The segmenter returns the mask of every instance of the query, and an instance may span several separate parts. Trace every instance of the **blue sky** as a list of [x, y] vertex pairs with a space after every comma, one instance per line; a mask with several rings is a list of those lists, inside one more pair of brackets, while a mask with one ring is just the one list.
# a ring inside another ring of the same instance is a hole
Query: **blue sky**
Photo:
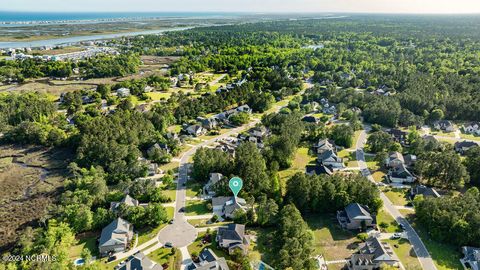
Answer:
[[157, 11], [190, 11], [195, 12], [218, 11], [241, 12], [355, 12], [378, 13], [480, 13], [480, 0], [167, 0], [44, 0], [0, 0], [1, 4], [0, 10], [25, 11], [75, 11], [79, 12], [86, 11]]

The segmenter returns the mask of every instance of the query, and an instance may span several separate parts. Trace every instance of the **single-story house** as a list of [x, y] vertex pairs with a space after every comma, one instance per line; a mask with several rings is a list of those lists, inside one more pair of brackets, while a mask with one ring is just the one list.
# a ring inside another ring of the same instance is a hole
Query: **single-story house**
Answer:
[[373, 237], [368, 239], [360, 248], [358, 252], [352, 255], [348, 261], [347, 264], [349, 270], [374, 270], [381, 269], [381, 265], [389, 265], [397, 267], [399, 266], [399, 260], [397, 256], [389, 244], [385, 242], [381, 242], [378, 238]]
[[227, 197], [221, 196], [223, 197], [216, 197], [212, 198], [212, 209], [214, 214], [216, 214], [221, 217], [232, 219], [236, 210], [245, 211], [247, 210], [247, 205], [246, 201], [242, 198], [231, 196], [233, 197]]
[[464, 246], [462, 248], [463, 255], [464, 253], [464, 257], [460, 260], [465, 269], [480, 270], [480, 248]]
[[213, 196], [215, 195], [215, 191], [214, 188], [217, 183], [225, 177], [220, 173], [210, 173], [209, 177], [209, 181], [205, 185], [203, 189], [204, 194], [208, 196]]
[[99, 241], [99, 254], [102, 256], [107, 256], [113, 253], [125, 251], [133, 237], [133, 225], [126, 221], [121, 218], [117, 218], [104, 228], [102, 230], [101, 235]]
[[224, 257], [217, 257], [215, 253], [210, 249], [206, 248], [201, 251], [201, 252], [198, 257], [199, 261], [198, 263], [194, 263], [190, 264], [187, 268], [187, 270], [229, 270], [229, 268]]
[[237, 250], [241, 250], [245, 256], [248, 252], [249, 240], [248, 235], [245, 234], [245, 225], [239, 224], [230, 224], [226, 227], [220, 227], [217, 233], [216, 240], [220, 248], [224, 248], [228, 250], [229, 254], [233, 254]]
[[447, 120], [439, 120], [441, 121], [436, 121], [433, 125], [433, 127], [437, 130], [439, 130], [447, 132], [453, 132], [455, 131], [455, 127], [453, 123], [451, 121]]
[[117, 212], [120, 205], [125, 204], [126, 206], [133, 207], [139, 206], [139, 201], [131, 197], [131, 196], [127, 194], [120, 202], [111, 202], [110, 205], [110, 210], [115, 213], [116, 212]]
[[459, 141], [454, 144], [454, 148], [457, 153], [464, 154], [469, 150], [474, 147], [480, 145], [477, 143], [472, 141], [468, 141], [464, 140], [465, 141]]
[[376, 220], [375, 216], [371, 214], [367, 206], [364, 206], [357, 203], [352, 203], [347, 205], [344, 210], [337, 211], [337, 219], [340, 224], [342, 228], [350, 230], [362, 230], [376, 226]]
[[433, 188], [424, 186], [425, 185], [416, 185], [418, 186], [411, 187], [409, 192], [409, 196], [412, 201], [414, 199], [416, 195], [421, 195], [424, 197], [429, 197], [438, 198], [442, 196]]
[[118, 270], [143, 270], [141, 269], [150, 270], [163, 270], [164, 268], [160, 265], [154, 262], [150, 259], [143, 253], [140, 251], [131, 256], [126, 260], [118, 265]]
[[337, 170], [344, 168], [344, 166], [342, 158], [338, 157], [333, 150], [328, 150], [317, 156], [317, 162], [325, 166], [330, 166], [332, 169]]
[[398, 166], [394, 167], [389, 170], [387, 177], [388, 180], [393, 183], [412, 183], [416, 181], [416, 177], [406, 168], [405, 164], [401, 164]]

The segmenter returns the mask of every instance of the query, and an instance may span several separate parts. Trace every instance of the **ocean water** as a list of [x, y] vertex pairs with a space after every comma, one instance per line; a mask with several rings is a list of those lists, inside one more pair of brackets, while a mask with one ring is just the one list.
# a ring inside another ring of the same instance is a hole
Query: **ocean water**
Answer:
[[21, 22], [47, 22], [63, 21], [94, 20], [104, 20], [138, 18], [158, 18], [201, 17], [213, 17], [229, 15], [233, 15], [233, 13], [204, 12], [200, 13], [194, 12], [87, 12], [69, 12], [65, 13], [61, 12], [18, 12], [0, 11], [0, 22], [6, 22], [10, 23]]

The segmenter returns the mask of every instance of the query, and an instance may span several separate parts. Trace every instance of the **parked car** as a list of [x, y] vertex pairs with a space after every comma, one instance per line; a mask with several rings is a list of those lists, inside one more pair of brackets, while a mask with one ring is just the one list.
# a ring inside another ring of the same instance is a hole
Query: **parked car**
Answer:
[[108, 257], [107, 262], [115, 261], [117, 258], [114, 254], [113, 256]]
[[174, 245], [170, 242], [166, 242], [164, 245], [165, 248], [172, 248], [173, 246]]
[[402, 238], [402, 233], [394, 233], [391, 238], [392, 239], [398, 239]]

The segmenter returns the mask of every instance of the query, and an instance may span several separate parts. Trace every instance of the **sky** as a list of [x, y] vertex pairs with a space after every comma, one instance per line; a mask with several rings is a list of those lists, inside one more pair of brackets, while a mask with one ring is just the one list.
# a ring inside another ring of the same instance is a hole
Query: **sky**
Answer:
[[374, 13], [480, 13], [480, 0], [0, 0], [0, 10], [9, 11], [36, 11], [81, 12], [97, 11], [102, 12], [108, 11], [115, 12], [136, 12], [140, 11], [153, 12], [183, 11], [187, 12], [210, 12], [214, 11], [231, 12], [258, 12], [279, 13], [302, 12], [349, 12]]

